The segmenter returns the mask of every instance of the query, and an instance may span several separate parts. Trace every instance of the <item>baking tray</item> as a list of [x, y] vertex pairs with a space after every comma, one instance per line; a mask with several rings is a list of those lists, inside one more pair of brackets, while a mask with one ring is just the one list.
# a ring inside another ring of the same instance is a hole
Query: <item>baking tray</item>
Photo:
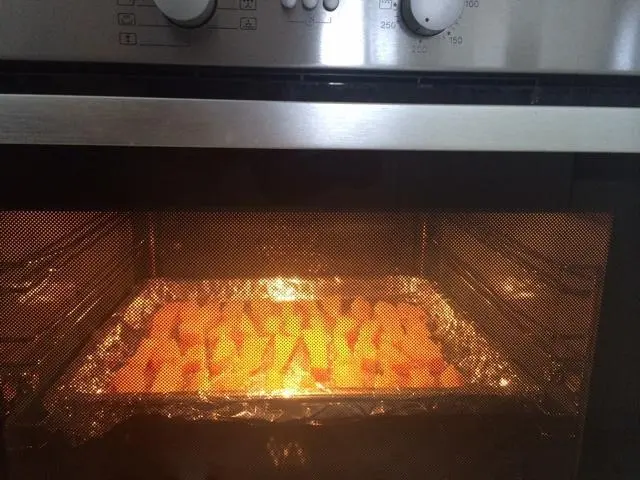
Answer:
[[[49, 413], [47, 422], [51, 428], [63, 430], [80, 440], [101, 434], [133, 414], [157, 414], [194, 420], [299, 421], [314, 423], [379, 415], [404, 415], [422, 412], [459, 412], [503, 411], [507, 408], [532, 408], [540, 402], [539, 388], [496, 350], [481, 333], [477, 325], [458, 316], [433, 283], [423, 278], [403, 276], [386, 276], [369, 278], [336, 277], [324, 278], [283, 278], [181, 281], [154, 277], [140, 285], [96, 333], [86, 347], [46, 396], [45, 405]], [[203, 304], [210, 301], [269, 299], [277, 301], [317, 300], [338, 295], [346, 303], [357, 296], [372, 301], [408, 302], [421, 306], [427, 313], [427, 325], [433, 340], [440, 344], [444, 359], [456, 367], [464, 379], [463, 387], [418, 389], [402, 388], [370, 388], [306, 391], [271, 394], [256, 392], [242, 393], [204, 392], [156, 393], [114, 393], [109, 387], [114, 374], [134, 352], [141, 339], [146, 336], [151, 316], [162, 305], [170, 301], [193, 301]]]

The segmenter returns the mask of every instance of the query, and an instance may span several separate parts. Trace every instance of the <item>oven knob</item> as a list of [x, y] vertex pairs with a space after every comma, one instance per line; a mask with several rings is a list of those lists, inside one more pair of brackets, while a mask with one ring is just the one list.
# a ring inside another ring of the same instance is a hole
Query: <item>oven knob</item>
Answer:
[[177, 25], [184, 27], [199, 27], [208, 21], [212, 16], [216, 8], [217, 0], [154, 0], [157, 6], [161, 11], [169, 20]]
[[402, 0], [401, 7], [401, 11], [403, 19], [408, 28], [418, 34], [426, 36], [432, 36], [440, 33], [455, 23], [462, 13], [464, 6], [464, 0]]

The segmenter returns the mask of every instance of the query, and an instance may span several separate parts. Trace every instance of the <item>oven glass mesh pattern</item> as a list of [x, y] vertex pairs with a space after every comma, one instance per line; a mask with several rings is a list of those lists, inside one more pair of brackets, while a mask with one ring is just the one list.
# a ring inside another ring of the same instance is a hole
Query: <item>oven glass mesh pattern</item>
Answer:
[[[535, 409], [552, 414], [576, 415], [584, 409], [609, 240], [610, 215], [579, 213], [156, 212], [147, 214], [103, 213], [62, 229], [69, 242], [50, 241], [36, 253], [25, 253], [19, 262], [5, 260], [2, 272], [2, 308], [11, 313], [24, 304], [40, 305], [48, 301], [41, 295], [26, 294], [46, 288], [51, 277], [28, 283], [34, 259], [56, 258], [55, 275], [105, 307], [87, 312], [74, 303], [85, 297], [78, 294], [67, 298], [66, 308], [53, 314], [35, 309], [23, 324], [7, 323], [3, 347], [26, 331], [34, 340], [20, 355], [48, 368], [39, 378], [50, 428], [63, 429], [80, 440], [99, 435], [130, 416], [147, 412], [198, 420], [297, 421], [316, 423], [361, 416], [492, 412]], [[25, 227], [16, 212], [4, 214], [3, 242], [11, 242], [11, 230]], [[69, 219], [75, 214], [49, 214], [51, 219], [34, 228], [45, 231], [61, 227], [57, 215]], [[19, 274], [26, 279], [20, 292], [11, 286]], [[53, 334], [47, 327], [32, 334], [35, 324], [58, 325]], [[59, 252], [76, 252], [73, 262]], [[28, 245], [32, 237], [18, 243]]]

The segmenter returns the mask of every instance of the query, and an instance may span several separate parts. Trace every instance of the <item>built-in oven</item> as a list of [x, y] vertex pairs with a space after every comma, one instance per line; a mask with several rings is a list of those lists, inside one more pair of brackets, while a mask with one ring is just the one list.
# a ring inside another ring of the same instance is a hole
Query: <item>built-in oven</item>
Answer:
[[0, 370], [4, 475], [11, 479], [228, 479], [232, 478], [507, 479], [636, 478], [640, 443], [640, 294], [640, 81], [640, 10], [634, 1], [396, 0], [157, 0], [63, 1], [4, 0], [0, 5], [0, 157]]

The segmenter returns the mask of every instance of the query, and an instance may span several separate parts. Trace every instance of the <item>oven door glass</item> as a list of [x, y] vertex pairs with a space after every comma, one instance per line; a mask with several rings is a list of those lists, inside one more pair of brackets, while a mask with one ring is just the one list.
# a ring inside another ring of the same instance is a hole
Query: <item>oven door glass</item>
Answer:
[[[628, 225], [615, 181], [600, 172], [601, 159], [569, 154], [446, 153], [226, 150], [3, 146], [3, 154], [17, 159], [0, 211], [0, 340], [4, 408], [9, 413], [3, 433], [9, 478], [243, 478], [352, 476], [358, 478], [573, 478], [578, 468], [599, 330], [614, 310], [603, 308], [610, 292], [627, 291], [615, 277], [621, 266], [608, 261], [633, 234], [616, 237], [616, 225]], [[610, 157], [610, 162], [633, 174], [628, 157]]]

